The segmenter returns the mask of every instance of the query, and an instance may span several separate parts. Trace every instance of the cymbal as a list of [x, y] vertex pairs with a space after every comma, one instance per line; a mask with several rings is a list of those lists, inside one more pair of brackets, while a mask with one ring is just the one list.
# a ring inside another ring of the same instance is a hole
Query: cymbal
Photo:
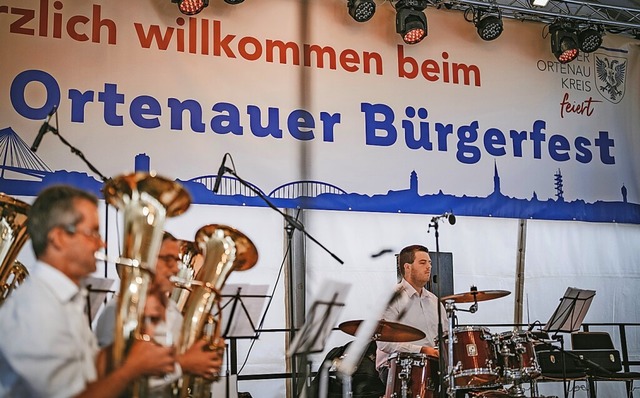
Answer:
[[446, 296], [441, 298], [441, 302], [442, 301], [452, 300], [457, 303], [467, 303], [479, 301], [483, 301], [495, 299], [509, 295], [510, 293], [509, 291], [501, 290], [486, 290], [484, 291], [472, 291]]
[[[406, 342], [419, 340], [425, 337], [425, 333], [413, 327], [399, 323], [382, 320], [380, 320], [371, 340], [389, 342]], [[344, 332], [353, 336], [354, 336], [363, 320], [352, 320], [343, 322], [339, 325], [339, 329]]]

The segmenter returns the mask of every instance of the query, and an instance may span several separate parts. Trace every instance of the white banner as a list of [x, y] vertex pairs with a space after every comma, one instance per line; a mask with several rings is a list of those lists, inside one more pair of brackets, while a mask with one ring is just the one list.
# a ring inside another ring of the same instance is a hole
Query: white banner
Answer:
[[[300, 21], [300, 2], [293, 0], [250, 1], [235, 7], [218, 1], [193, 18], [181, 15], [170, 1], [93, 2], [3, 0], [0, 4], [1, 74], [0, 78], [1, 190], [13, 195], [34, 195], [48, 184], [65, 181], [99, 192], [101, 178], [50, 133], [45, 135], [36, 155], [29, 148], [46, 116], [56, 108], [48, 123], [106, 176], [150, 168], [185, 183], [196, 203], [265, 206], [255, 191], [263, 193], [280, 207], [432, 214], [450, 210], [460, 215], [640, 223], [637, 132], [640, 77], [638, 40], [606, 34], [603, 47], [564, 66], [555, 60], [543, 24], [506, 21], [504, 34], [493, 42], [483, 42], [459, 12], [427, 9], [429, 36], [417, 45], [405, 45], [395, 31], [395, 10], [382, 3], [373, 19], [360, 25], [349, 17], [343, 1], [310, 1], [308, 21]], [[233, 155], [226, 165], [250, 185], [226, 173], [217, 195], [211, 191], [224, 153]]]

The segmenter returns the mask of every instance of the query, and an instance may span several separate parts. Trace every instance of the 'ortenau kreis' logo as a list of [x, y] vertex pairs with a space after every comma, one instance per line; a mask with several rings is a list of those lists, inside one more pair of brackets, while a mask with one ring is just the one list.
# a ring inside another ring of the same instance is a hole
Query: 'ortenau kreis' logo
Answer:
[[601, 53], [595, 53], [595, 66], [596, 72], [595, 76], [597, 89], [604, 98], [613, 103], [619, 103], [625, 95], [625, 80], [627, 64], [627, 58], [616, 57]]

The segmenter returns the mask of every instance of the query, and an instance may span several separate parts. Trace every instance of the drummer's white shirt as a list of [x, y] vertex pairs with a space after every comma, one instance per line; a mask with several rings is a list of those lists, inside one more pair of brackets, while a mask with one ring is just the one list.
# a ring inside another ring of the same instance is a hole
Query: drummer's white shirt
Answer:
[[84, 312], [86, 301], [86, 293], [61, 272], [55, 268], [42, 262], [37, 262], [26, 279], [6, 301], [0, 309], [0, 397], [49, 397], [53, 398], [73, 396], [84, 390], [87, 384], [97, 379], [95, 360], [98, 350], [96, 340], [88, 324], [88, 319]]
[[[424, 287], [420, 295], [404, 278], [396, 286], [396, 291], [400, 293], [398, 297], [387, 309], [383, 315], [383, 320], [400, 323], [416, 328], [425, 333], [425, 338], [416, 341], [400, 343], [385, 342], [377, 341], [376, 364], [377, 369], [386, 364], [390, 354], [397, 352], [419, 353], [422, 346], [436, 347], [436, 339], [438, 335], [438, 298]], [[448, 321], [444, 307], [441, 305], [441, 316], [443, 331], [448, 331]]]

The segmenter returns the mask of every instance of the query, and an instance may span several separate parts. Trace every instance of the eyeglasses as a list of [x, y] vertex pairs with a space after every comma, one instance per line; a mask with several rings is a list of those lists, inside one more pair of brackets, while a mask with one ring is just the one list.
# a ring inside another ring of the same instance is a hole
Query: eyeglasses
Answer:
[[168, 255], [159, 255], [157, 259], [166, 263], [175, 262], [180, 262], [181, 260], [180, 258], [174, 255], [166, 254]]
[[156, 325], [163, 321], [164, 319], [160, 316], [145, 316], [144, 319], [144, 323], [148, 325]]
[[66, 232], [72, 235], [78, 233], [87, 237], [87, 238], [91, 238], [95, 240], [102, 240], [102, 237], [99, 231], [94, 229], [80, 229], [74, 224], [70, 225], [65, 225], [59, 226]]

